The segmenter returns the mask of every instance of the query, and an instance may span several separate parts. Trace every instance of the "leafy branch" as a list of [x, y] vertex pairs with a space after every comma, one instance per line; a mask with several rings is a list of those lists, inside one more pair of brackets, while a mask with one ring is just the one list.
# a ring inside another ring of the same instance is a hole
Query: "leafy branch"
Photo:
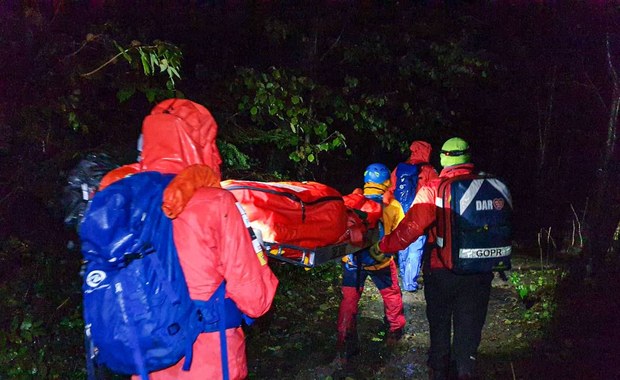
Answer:
[[175, 79], [181, 79], [180, 72], [182, 53], [178, 47], [169, 43], [157, 40], [151, 45], [142, 45], [140, 41], [133, 40], [129, 47], [122, 47], [116, 41], [112, 41], [119, 52], [95, 69], [86, 73], [80, 74], [80, 76], [86, 78], [95, 74], [111, 64], [115, 64], [121, 57], [130, 64], [134, 64], [134, 62], [139, 62], [143, 71], [146, 76], [154, 76], [165, 72], [168, 77], [166, 87], [170, 90], [175, 89]]

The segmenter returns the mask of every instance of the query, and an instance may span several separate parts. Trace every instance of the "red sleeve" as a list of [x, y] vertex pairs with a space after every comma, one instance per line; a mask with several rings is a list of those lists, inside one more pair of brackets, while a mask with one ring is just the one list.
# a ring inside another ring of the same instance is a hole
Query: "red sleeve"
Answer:
[[392, 194], [395, 190], [396, 184], [396, 168], [394, 168], [391, 173], [390, 180], [390, 185], [386, 191], [387, 192], [391, 192]]
[[226, 281], [227, 296], [231, 298], [244, 313], [251, 317], [257, 317], [268, 311], [271, 306], [278, 282], [269, 267], [254, 250], [249, 233], [237, 208], [234, 196], [226, 190], [215, 188], [199, 188], [190, 200], [184, 210], [173, 222], [174, 239], [191, 297], [198, 300], [208, 300], [222, 281]]
[[221, 211], [220, 238], [220, 260], [223, 267], [224, 277], [227, 282], [227, 292], [229, 297], [233, 299], [239, 308], [250, 317], [259, 317], [269, 310], [277, 287], [278, 281], [267, 264], [267, 260], [261, 249], [257, 254], [254, 248], [247, 228], [244, 223], [235, 198], [231, 193], [226, 193], [225, 202], [220, 203], [220, 207], [225, 209]]
[[425, 164], [427, 165], [421, 165], [421, 168], [417, 187], [418, 192], [422, 187], [427, 186], [429, 185], [431, 181], [437, 178], [438, 178], [438, 174], [434, 168], [429, 164]]
[[395, 230], [382, 238], [379, 244], [381, 251], [388, 253], [396, 252], [405, 248], [426, 232], [426, 230], [435, 222], [435, 192], [432, 187], [427, 186], [420, 189], [415, 198], [413, 204]]

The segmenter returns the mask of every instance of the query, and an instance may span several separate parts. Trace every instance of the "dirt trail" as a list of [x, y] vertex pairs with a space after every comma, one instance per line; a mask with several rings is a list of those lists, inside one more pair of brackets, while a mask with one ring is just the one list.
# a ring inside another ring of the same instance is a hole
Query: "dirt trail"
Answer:
[[[282, 291], [289, 292], [288, 296], [276, 299], [274, 313], [267, 324], [250, 332], [248, 338], [248, 362], [251, 379], [292, 379], [296, 380], [335, 379], [427, 379], [426, 357], [429, 343], [428, 324], [425, 314], [425, 303], [423, 291], [403, 294], [407, 324], [403, 338], [396, 346], [388, 347], [384, 341], [383, 306], [379, 293], [368, 279], [361, 301], [358, 326], [362, 351], [343, 369], [336, 358], [335, 341], [336, 316], [340, 297], [337, 279], [330, 286], [315, 289], [311, 297], [302, 295], [302, 300], [295, 298], [295, 289], [288, 289], [285, 281]], [[512, 285], [496, 276], [494, 280], [488, 314], [480, 350], [479, 367], [480, 377], [486, 379], [510, 379], [527, 377], [519, 377], [513, 364], [527, 355], [533, 343], [540, 335], [537, 326], [515, 322], [522, 319], [525, 309]], [[517, 259], [517, 268], [528, 265], [528, 259]], [[294, 281], [308, 281], [304, 277]]]

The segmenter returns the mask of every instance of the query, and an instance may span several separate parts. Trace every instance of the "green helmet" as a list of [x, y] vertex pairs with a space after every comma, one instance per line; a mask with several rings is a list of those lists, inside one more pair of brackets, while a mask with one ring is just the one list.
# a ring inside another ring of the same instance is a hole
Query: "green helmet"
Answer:
[[464, 140], [458, 137], [454, 137], [447, 140], [443, 145], [441, 149], [440, 158], [440, 162], [443, 167], [452, 166], [465, 163], [469, 163], [470, 161], [469, 144]]

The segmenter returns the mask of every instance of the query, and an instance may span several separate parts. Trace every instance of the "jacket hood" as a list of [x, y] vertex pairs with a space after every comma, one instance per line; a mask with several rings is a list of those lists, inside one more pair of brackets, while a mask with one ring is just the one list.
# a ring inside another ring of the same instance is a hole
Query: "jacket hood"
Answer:
[[413, 164], [422, 163], [426, 163], [430, 162], [430, 159], [432, 148], [430, 144], [426, 142], [422, 141], [413, 141], [410, 146], [410, 150], [411, 152], [410, 156], [407, 161], [408, 163]]
[[176, 174], [188, 166], [198, 164], [207, 165], [220, 177], [220, 165], [222, 161], [216, 143], [217, 125], [211, 113], [203, 106], [189, 100], [181, 99], [168, 99], [156, 105], [148, 116], [144, 119], [142, 131], [143, 137], [143, 149], [141, 155], [140, 170]]

